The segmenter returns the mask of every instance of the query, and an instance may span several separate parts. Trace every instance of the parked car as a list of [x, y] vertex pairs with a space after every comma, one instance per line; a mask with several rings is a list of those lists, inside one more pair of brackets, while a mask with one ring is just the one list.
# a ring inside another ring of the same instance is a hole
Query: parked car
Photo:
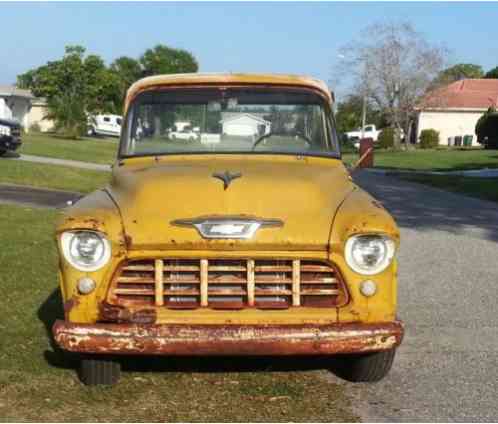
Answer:
[[0, 156], [5, 154], [8, 151], [14, 151], [20, 147], [22, 143], [21, 140], [21, 125], [17, 121], [2, 119], [0, 119]]
[[[110, 184], [68, 207], [57, 223], [56, 236], [58, 243], [61, 288], [65, 317], [53, 326], [54, 339], [62, 349], [81, 354], [79, 378], [87, 385], [116, 383], [122, 363], [130, 360], [127, 355], [318, 355], [332, 358], [329, 365], [340, 375], [352, 381], [378, 381], [387, 374], [403, 335], [403, 325], [396, 317], [397, 252], [400, 232], [387, 210], [353, 182], [342, 161], [335, 133], [331, 93], [323, 82], [305, 77], [274, 75], [222, 74], [186, 74], [148, 77], [137, 82], [129, 89], [124, 113], [126, 125]], [[220, 125], [215, 142], [170, 143], [166, 124], [179, 116], [190, 121], [213, 140], [221, 114], [233, 116], [261, 111], [262, 105], [271, 110], [272, 132], [253, 137], [222, 135]], [[146, 116], [158, 125], [152, 137], [137, 136], [138, 120]]]
[[179, 129], [174, 129], [173, 131], [169, 132], [169, 138], [173, 140], [181, 140], [194, 141], [198, 139], [199, 137], [199, 132], [194, 130], [191, 126], [184, 126], [183, 128]]
[[97, 135], [102, 136], [108, 136], [119, 137], [121, 133], [122, 117], [118, 115], [107, 114], [105, 115], [97, 115], [90, 117], [88, 125], [88, 129], [87, 133], [89, 136], [93, 136]]

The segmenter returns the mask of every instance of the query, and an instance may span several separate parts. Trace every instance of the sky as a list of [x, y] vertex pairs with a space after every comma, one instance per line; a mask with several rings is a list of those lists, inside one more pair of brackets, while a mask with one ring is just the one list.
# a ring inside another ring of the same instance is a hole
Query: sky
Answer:
[[108, 63], [123, 55], [137, 58], [148, 48], [160, 43], [173, 47], [187, 49], [197, 58], [202, 72], [268, 72], [306, 74], [328, 82], [334, 80], [333, 70], [339, 59], [338, 49], [357, 37], [363, 28], [373, 23], [385, 21], [408, 21], [432, 43], [443, 44], [451, 50], [449, 61], [481, 64], [485, 71], [498, 65], [498, 3], [461, 2], [455, 3], [356, 2], [332, 3], [315, 2], [229, 3], [38, 3], [0, 3], [2, 43], [0, 49], [0, 85], [15, 83], [16, 75], [61, 57], [67, 44], [84, 45], [89, 53], [100, 55]]

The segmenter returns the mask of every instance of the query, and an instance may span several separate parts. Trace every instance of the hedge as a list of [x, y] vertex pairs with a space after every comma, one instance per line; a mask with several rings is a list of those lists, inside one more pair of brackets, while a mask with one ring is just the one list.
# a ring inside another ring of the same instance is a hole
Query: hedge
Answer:
[[420, 138], [420, 147], [423, 149], [429, 149], [438, 147], [439, 143], [439, 132], [433, 129], [425, 129], [421, 131]]

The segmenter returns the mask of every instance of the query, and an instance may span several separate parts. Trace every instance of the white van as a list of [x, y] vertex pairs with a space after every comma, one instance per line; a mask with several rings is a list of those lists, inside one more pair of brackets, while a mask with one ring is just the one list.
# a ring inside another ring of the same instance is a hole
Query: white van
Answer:
[[92, 136], [99, 135], [102, 136], [111, 136], [120, 137], [122, 121], [122, 117], [118, 115], [107, 114], [105, 115], [96, 115], [90, 118], [89, 118], [87, 135]]

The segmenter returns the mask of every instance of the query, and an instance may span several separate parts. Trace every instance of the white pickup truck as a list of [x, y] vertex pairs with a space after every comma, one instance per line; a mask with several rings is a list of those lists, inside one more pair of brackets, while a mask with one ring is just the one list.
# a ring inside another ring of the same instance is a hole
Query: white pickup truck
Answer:
[[[364, 131], [363, 136], [365, 138], [371, 138], [374, 142], [378, 142], [378, 137], [382, 130], [377, 130], [376, 125], [369, 124], [364, 127]], [[352, 143], [355, 148], [359, 149], [360, 144], [360, 140], [362, 137], [361, 127], [359, 129], [345, 133], [347, 137]], [[404, 138], [404, 132], [402, 128], [400, 128], [400, 136], [403, 141]]]
[[[369, 124], [364, 127], [364, 131], [363, 134], [364, 138], [372, 138], [375, 143], [378, 139], [378, 136], [381, 130], [377, 130], [375, 125]], [[357, 130], [344, 133], [347, 135], [347, 136], [349, 140], [353, 140], [358, 139], [358, 140], [362, 138], [362, 133], [361, 128], [357, 129]]]

